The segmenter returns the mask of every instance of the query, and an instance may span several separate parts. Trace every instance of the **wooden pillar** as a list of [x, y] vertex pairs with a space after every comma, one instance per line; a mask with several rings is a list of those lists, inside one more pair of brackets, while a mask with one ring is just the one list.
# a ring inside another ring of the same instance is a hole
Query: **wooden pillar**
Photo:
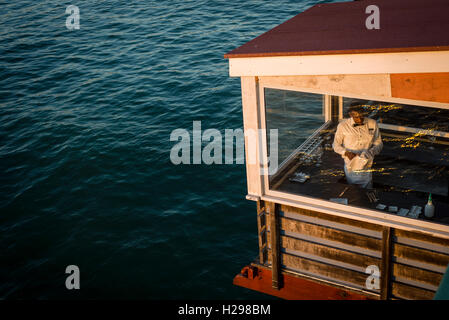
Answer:
[[266, 233], [267, 229], [266, 224], [266, 209], [264, 201], [260, 200], [258, 201], [257, 202], [257, 222], [258, 230], [259, 252], [259, 263], [264, 265], [267, 260], [267, 238]]
[[272, 288], [279, 290], [282, 286], [281, 280], [281, 276], [280, 249], [280, 243], [279, 230], [280, 232], [279, 223], [279, 205], [275, 203], [269, 202], [265, 204], [268, 210], [270, 222], [270, 239], [271, 245], [272, 277]]
[[383, 227], [382, 236], [382, 253], [381, 284], [381, 291], [380, 296], [381, 300], [387, 300], [390, 298], [391, 288], [391, 268], [392, 246], [392, 238], [393, 228], [389, 227]]
[[339, 98], [338, 96], [331, 96], [330, 102], [331, 106], [330, 107], [331, 115], [331, 120], [337, 123], [338, 123], [339, 117], [339, 101], [340, 103]]

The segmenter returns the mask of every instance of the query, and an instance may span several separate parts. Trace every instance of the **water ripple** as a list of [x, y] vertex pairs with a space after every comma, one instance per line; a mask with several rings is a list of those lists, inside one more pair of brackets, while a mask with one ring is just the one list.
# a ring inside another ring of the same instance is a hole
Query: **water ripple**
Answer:
[[305, 0], [262, 1], [192, 0], [77, 1], [81, 15], [81, 30], [68, 31], [65, 27], [65, 8], [71, 1], [24, 1], [3, 2], [0, 17], [0, 250], [0, 298], [77, 298], [63, 288], [65, 266], [76, 263], [83, 273], [82, 298], [266, 298], [232, 286], [232, 277], [255, 255], [257, 247], [253, 204], [244, 200], [246, 184], [244, 166], [175, 166], [170, 163], [170, 132], [178, 127], [192, 131], [192, 121], [201, 119], [203, 128], [234, 129], [242, 127], [239, 79], [229, 77], [225, 53], [297, 14], [315, 2]]

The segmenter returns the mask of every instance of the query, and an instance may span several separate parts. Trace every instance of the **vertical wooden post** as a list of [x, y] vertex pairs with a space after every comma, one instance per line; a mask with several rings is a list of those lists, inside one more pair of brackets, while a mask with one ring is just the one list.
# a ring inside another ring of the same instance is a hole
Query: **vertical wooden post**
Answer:
[[257, 222], [258, 230], [259, 252], [259, 260], [260, 264], [264, 264], [266, 261], [267, 242], [266, 231], [266, 209], [264, 201], [260, 200], [258, 201], [257, 202]]
[[282, 287], [281, 281], [280, 258], [280, 252], [279, 229], [279, 206], [275, 203], [270, 202], [265, 204], [268, 209], [270, 221], [270, 233], [271, 249], [272, 257], [271, 255], [272, 267], [272, 287], [278, 290]]
[[331, 96], [330, 102], [331, 104], [330, 108], [331, 112], [331, 120], [338, 123], [339, 115], [339, 97], [337, 96]]
[[382, 234], [382, 260], [381, 265], [382, 263], [381, 276], [381, 292], [380, 296], [381, 300], [385, 300], [389, 299], [391, 290], [391, 267], [392, 245], [392, 236], [393, 228], [384, 226]]
[[338, 118], [339, 120], [344, 118], [343, 109], [343, 97], [341, 96], [339, 96], [339, 103], [338, 101], [339, 107]]

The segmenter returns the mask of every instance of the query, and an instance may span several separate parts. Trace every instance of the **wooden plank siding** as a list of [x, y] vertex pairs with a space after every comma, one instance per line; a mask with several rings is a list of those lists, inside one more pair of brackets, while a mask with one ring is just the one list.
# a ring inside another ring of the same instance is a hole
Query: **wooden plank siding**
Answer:
[[392, 282], [392, 295], [395, 297], [401, 297], [402, 299], [413, 300], [431, 300], [436, 292], [425, 290], [416, 287], [404, 285], [400, 283], [396, 282]]
[[[300, 272], [309, 275], [320, 277], [326, 280], [360, 289], [366, 290], [366, 282], [369, 275], [365, 273], [367, 266], [376, 265], [380, 270], [381, 266], [382, 230], [381, 226], [297, 208], [280, 205], [280, 229], [281, 263], [283, 268]], [[373, 289], [374, 294], [381, 291]], [[271, 230], [270, 224], [267, 230]]]
[[[432, 245], [436, 245], [432, 250], [437, 251], [441, 251], [447, 254], [449, 254], [449, 239], [445, 239], [432, 236], [419, 232], [414, 232], [403, 230], [397, 229], [395, 233], [395, 234], [399, 241], [400, 238], [413, 240], [418, 241]], [[443, 248], [439, 249], [436, 247], [436, 246], [441, 246]]]
[[438, 287], [449, 261], [449, 240], [427, 235], [423, 233], [405, 230], [395, 229], [393, 240], [393, 251], [392, 258], [394, 262], [392, 265], [392, 295], [397, 298], [408, 299], [431, 299]]
[[286, 253], [281, 253], [281, 262], [283, 267], [289, 270], [298, 271], [307, 275], [318, 276], [325, 280], [330, 280], [343, 285], [348, 285], [358, 289], [364, 289], [368, 274], [363, 273], [321, 262]]
[[324, 224], [329, 221], [329, 225], [336, 225], [340, 224], [343, 228], [350, 227], [356, 227], [368, 230], [373, 231], [379, 232], [379, 238], [382, 231], [382, 226], [352, 219], [344, 218], [323, 213], [285, 205], [280, 205], [280, 211], [286, 213], [296, 214], [296, 218], [301, 219], [305, 219], [305, 217], [309, 217], [323, 220], [318, 224]]
[[352, 74], [340, 74], [336, 75], [309, 75], [287, 76], [260, 76], [260, 85], [289, 90], [312, 91], [324, 93], [331, 93], [332, 95], [347, 96], [351, 96], [355, 94], [363, 96], [373, 96], [386, 98], [391, 97], [391, 93], [390, 78], [389, 74], [372, 74], [368, 75]]
[[429, 289], [429, 290], [436, 291], [441, 280], [443, 275], [439, 273], [428, 271], [418, 268], [396, 263], [393, 263], [392, 266], [393, 275], [396, 280], [404, 279], [405, 281], [412, 282], [416, 283], [416, 286]]
[[[287, 271], [314, 277], [374, 294], [381, 299], [432, 299], [437, 289], [449, 260], [449, 240], [443, 239], [417, 232], [401, 230], [393, 228], [293, 207], [284, 205], [269, 205], [265, 201], [265, 206], [278, 213], [277, 220], [266, 219], [267, 251], [265, 265], [270, 265], [274, 257], [280, 264], [280, 271]], [[377, 266], [380, 272], [379, 283], [381, 287], [368, 289], [366, 285], [368, 277], [372, 275], [366, 271], [368, 266]], [[275, 220], [277, 233], [274, 238], [271, 234], [271, 225]], [[274, 254], [272, 244], [269, 239], [273, 239], [278, 252]]]
[[281, 230], [302, 235], [310, 236], [316, 238], [323, 238], [338, 243], [358, 248], [368, 249], [374, 251], [381, 251], [381, 241], [378, 239], [367, 237], [354, 233], [352, 233], [331, 228], [304, 222], [299, 223], [296, 220], [280, 217]]
[[449, 73], [445, 72], [439, 73], [420, 73], [392, 74], [390, 75], [391, 81], [391, 96], [397, 98], [402, 98], [406, 99], [430, 101], [444, 103], [449, 103]]

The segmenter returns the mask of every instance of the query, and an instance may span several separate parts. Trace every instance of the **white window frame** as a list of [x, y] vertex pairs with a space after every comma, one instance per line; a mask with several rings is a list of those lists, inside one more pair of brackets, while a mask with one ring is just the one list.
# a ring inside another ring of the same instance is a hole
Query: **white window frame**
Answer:
[[[330, 201], [277, 191], [269, 189], [269, 184], [267, 160], [267, 139], [266, 134], [261, 136], [258, 142], [261, 144], [261, 170], [262, 168], [261, 182], [262, 200], [269, 201], [292, 206], [362, 221], [406, 230], [423, 232], [431, 235], [449, 239], [449, 225], [417, 219], [408, 218], [386, 213], [380, 211], [335, 203]], [[259, 117], [259, 128], [266, 131], [265, 104], [265, 96], [264, 92], [266, 88], [295, 91], [328, 95], [338, 95], [334, 93], [318, 90], [293, 86], [285, 86], [272, 83], [268, 80], [259, 77], [258, 95], [259, 97], [258, 111]], [[360, 98], [360, 99], [381, 101], [433, 107], [442, 105], [429, 102], [417, 101], [404, 99], [355, 95], [350, 98]], [[340, 103], [339, 117], [343, 118], [342, 109], [342, 97]], [[329, 99], [323, 99], [326, 101], [324, 108], [328, 108]]]

